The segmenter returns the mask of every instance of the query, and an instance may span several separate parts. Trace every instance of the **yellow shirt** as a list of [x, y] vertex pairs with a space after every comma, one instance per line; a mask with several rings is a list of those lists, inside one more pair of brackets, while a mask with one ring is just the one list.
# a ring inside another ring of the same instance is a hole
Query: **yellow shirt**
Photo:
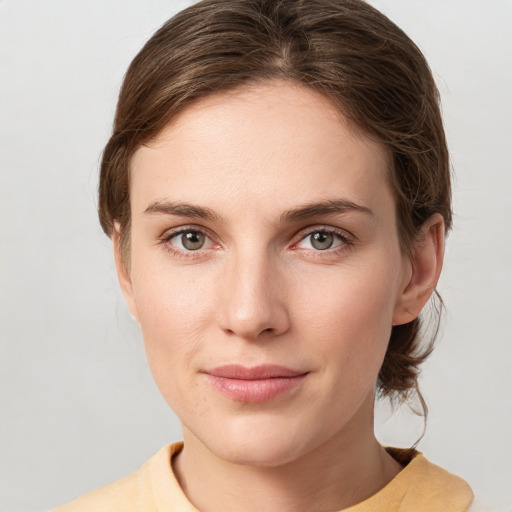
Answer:
[[[182, 449], [183, 443], [179, 442], [166, 446], [150, 459], [137, 471], [118, 481], [87, 494], [64, 506], [57, 508], [54, 512], [198, 512], [183, 493], [172, 470], [171, 458]], [[415, 452], [410, 461], [404, 459], [405, 450], [387, 449], [399, 462], [407, 463], [406, 467], [386, 486], [370, 498], [354, 506], [347, 508], [342, 512], [466, 512], [474, 496], [468, 484], [462, 479], [431, 463], [420, 452]]]

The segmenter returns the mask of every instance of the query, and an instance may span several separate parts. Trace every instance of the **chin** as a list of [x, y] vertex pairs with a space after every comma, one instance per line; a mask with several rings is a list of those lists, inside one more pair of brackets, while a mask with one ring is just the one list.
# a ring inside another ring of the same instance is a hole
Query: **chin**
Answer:
[[196, 436], [208, 450], [221, 459], [234, 464], [258, 467], [275, 467], [282, 466], [296, 460], [317, 446], [320, 437], [312, 432], [308, 435], [303, 435], [312, 428], [306, 429], [284, 422], [276, 422], [274, 418], [254, 418], [246, 419], [238, 418], [229, 425], [225, 425], [222, 430], [210, 431], [204, 436]]
[[269, 468], [282, 466], [292, 462], [301, 456], [296, 446], [292, 446], [287, 443], [283, 443], [253, 439], [239, 443], [231, 441], [228, 446], [222, 446], [214, 447], [216, 455], [224, 460], [233, 464], [265, 468]]

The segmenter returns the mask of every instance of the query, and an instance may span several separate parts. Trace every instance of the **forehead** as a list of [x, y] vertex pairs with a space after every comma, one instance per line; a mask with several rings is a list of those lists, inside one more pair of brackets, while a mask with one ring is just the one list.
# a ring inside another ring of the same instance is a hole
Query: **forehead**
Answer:
[[224, 207], [266, 209], [271, 205], [289, 206], [340, 195], [356, 202], [368, 202], [371, 196], [391, 196], [387, 183], [388, 153], [384, 146], [364, 136], [353, 127], [328, 98], [308, 88], [288, 83], [276, 83], [248, 87], [204, 98], [183, 110], [148, 144], [138, 149], [133, 158], [131, 186], [132, 210], [142, 211], [150, 201], [169, 198], [193, 202], [217, 202]]

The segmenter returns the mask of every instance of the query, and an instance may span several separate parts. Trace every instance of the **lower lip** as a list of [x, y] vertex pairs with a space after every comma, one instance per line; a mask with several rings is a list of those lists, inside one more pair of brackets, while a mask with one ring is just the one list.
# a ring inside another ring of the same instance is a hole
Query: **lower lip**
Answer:
[[281, 395], [291, 392], [301, 385], [308, 373], [299, 375], [290, 377], [279, 377], [249, 380], [228, 378], [220, 377], [207, 374], [206, 375], [213, 387], [229, 398], [235, 401], [249, 403], [263, 403], [274, 399]]

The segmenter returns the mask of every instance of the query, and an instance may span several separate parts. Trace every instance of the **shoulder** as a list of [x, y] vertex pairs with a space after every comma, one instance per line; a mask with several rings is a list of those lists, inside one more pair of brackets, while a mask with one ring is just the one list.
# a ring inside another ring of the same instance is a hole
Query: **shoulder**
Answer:
[[473, 498], [473, 494], [469, 485], [461, 478], [428, 461], [422, 454], [414, 450], [407, 449], [385, 448], [403, 467], [396, 477], [377, 493], [363, 502], [345, 510], [345, 512], [387, 512], [391, 510], [395, 512], [467, 512]]
[[138, 472], [135, 472], [122, 479], [88, 493], [54, 510], [53, 512], [77, 512], [94, 511], [101, 512], [122, 510], [127, 512], [133, 510], [138, 500], [137, 491]]
[[165, 447], [147, 461], [135, 472], [119, 480], [97, 489], [53, 510], [52, 512], [141, 512], [139, 511], [152, 512], [158, 510], [154, 489], [153, 481], [169, 468], [170, 474], [170, 458], [174, 452], [180, 449], [180, 442]]
[[[467, 511], [473, 499], [473, 491], [467, 482], [458, 476], [451, 473], [426, 459], [421, 453], [415, 452], [411, 460], [397, 478], [401, 485], [403, 494], [401, 510], [423, 510], [431, 512], [451, 510], [463, 512]], [[396, 452], [391, 455], [397, 456]]]

